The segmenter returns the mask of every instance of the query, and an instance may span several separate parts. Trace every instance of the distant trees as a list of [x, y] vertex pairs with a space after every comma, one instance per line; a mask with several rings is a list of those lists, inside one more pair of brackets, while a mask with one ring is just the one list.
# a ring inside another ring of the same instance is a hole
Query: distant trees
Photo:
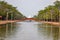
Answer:
[[36, 18], [40, 20], [51, 21], [60, 21], [60, 1], [55, 1], [54, 4], [56, 5], [49, 5], [47, 8], [46, 6], [44, 10], [40, 10], [38, 13], [38, 15], [34, 18]]
[[17, 7], [14, 7], [6, 2], [2, 1], [0, 1], [0, 17], [1, 15], [3, 20], [6, 19], [7, 15], [8, 12], [8, 17], [9, 21], [11, 18], [12, 20], [15, 19], [21, 19], [25, 17], [15, 8]]

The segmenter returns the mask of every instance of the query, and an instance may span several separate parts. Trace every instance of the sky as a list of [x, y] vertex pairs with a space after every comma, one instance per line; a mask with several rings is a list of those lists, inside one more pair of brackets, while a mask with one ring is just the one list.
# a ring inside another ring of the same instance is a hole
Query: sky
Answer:
[[17, 8], [21, 13], [27, 17], [31, 16], [31, 17], [38, 14], [38, 11], [43, 9], [49, 5], [53, 5], [53, 2], [56, 0], [5, 0], [5, 1], [14, 6], [17, 7]]

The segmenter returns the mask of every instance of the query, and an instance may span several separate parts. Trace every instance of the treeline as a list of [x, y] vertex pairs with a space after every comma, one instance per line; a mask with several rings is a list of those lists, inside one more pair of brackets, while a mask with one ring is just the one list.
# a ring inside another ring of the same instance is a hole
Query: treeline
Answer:
[[1, 20], [6, 20], [6, 19], [10, 20], [13, 19], [11, 20], [21, 19], [25, 17], [26, 16], [24, 16], [16, 9], [17, 8], [11, 5], [6, 2], [2, 1], [0, 1], [0, 20], [3, 19]]
[[60, 1], [56, 1], [55, 0], [54, 5], [50, 5], [47, 7], [44, 8], [46, 9], [38, 11], [38, 15], [33, 17], [37, 18], [38, 20], [49, 21], [58, 21], [59, 23], [60, 19]]

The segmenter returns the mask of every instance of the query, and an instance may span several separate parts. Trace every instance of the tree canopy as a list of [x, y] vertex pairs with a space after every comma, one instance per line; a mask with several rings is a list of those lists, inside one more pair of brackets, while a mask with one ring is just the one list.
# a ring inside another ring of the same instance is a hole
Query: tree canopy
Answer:
[[6, 2], [2, 1], [0, 1], [0, 16], [2, 16], [2, 19], [6, 19], [7, 14], [8, 12], [8, 19], [20, 19], [24, 18], [24, 15], [20, 14], [22, 13], [20, 12], [16, 9], [17, 8], [11, 5]]
[[52, 21], [60, 21], [60, 1], [56, 1], [55, 0], [54, 5], [50, 5], [47, 7], [44, 8], [46, 9], [38, 11], [38, 15], [34, 18], [37, 18], [39, 20]]

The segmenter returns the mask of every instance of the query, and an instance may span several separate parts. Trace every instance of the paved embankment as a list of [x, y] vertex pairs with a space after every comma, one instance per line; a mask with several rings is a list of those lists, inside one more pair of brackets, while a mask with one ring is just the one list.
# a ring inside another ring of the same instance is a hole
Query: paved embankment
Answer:
[[46, 24], [52, 24], [50, 25], [60, 26], [60, 22], [52, 22], [44, 21], [40, 21], [38, 22], [42, 22]]
[[0, 25], [3, 24], [12, 23], [20, 21], [21, 20], [3, 20], [5, 21], [0, 21]]

